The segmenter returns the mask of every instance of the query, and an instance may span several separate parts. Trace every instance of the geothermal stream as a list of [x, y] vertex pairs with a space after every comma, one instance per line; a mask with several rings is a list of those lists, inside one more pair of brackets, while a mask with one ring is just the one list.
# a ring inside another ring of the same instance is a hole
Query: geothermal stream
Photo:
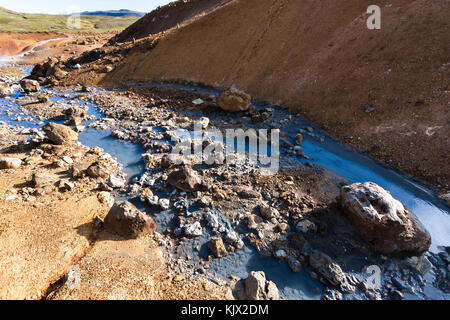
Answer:
[[[300, 159], [281, 153], [281, 166], [287, 166], [306, 161], [325, 168], [346, 179], [350, 183], [372, 181], [389, 191], [417, 216], [432, 236], [431, 252], [438, 253], [450, 245], [450, 213], [448, 207], [429, 190], [405, 176], [375, 162], [367, 157], [347, 148], [342, 144], [329, 137], [318, 128], [294, 115], [291, 125], [282, 129], [288, 141], [292, 141], [299, 128], [313, 128], [312, 133], [305, 132], [302, 147], [309, 159]], [[280, 262], [273, 258], [262, 258], [253, 247], [246, 243], [245, 247], [229, 254], [223, 258], [210, 260], [208, 273], [224, 280], [228, 279], [231, 274], [245, 279], [250, 271], [260, 270], [265, 272], [267, 279], [275, 282], [280, 291], [281, 296], [286, 299], [320, 299], [325, 286], [317, 280], [313, 280], [309, 275], [310, 268], [303, 264], [300, 273], [291, 272], [286, 262]], [[141, 156], [144, 152], [143, 148], [135, 144], [110, 137], [111, 130], [103, 131], [88, 127], [87, 121], [85, 131], [79, 134], [79, 142], [90, 147], [99, 146], [118, 160], [122, 165], [130, 180], [141, 177], [146, 168]], [[22, 96], [18, 89], [12, 96], [0, 99], [0, 120], [12, 125], [30, 128], [38, 128], [48, 121], [40, 121], [24, 115], [14, 99]], [[422, 293], [405, 293], [405, 299], [450, 299], [450, 295], [432, 285], [436, 274], [431, 270], [423, 276], [424, 285]], [[217, 90], [177, 84], [148, 84], [148, 86], [159, 86], [217, 95]], [[153, 217], [161, 234], [166, 229], [173, 215], [173, 211], [167, 210]], [[202, 236], [198, 241], [203, 245], [199, 253], [195, 251], [192, 245], [184, 243], [179, 251], [185, 251], [185, 256], [205, 255], [207, 239]], [[70, 101], [77, 92], [62, 93], [46, 90], [47, 93], [51, 93], [51, 102]], [[366, 257], [354, 257], [354, 273], [361, 273], [366, 261]], [[254, 103], [259, 108], [271, 108], [281, 117], [289, 117], [290, 113], [281, 108]], [[93, 104], [89, 104], [89, 115], [99, 118], [104, 117]], [[361, 293], [343, 295], [347, 299], [365, 299]], [[31, 68], [24, 68], [28, 74]], [[120, 199], [128, 199], [124, 194]], [[138, 206], [135, 200], [129, 200]], [[391, 264], [396, 259], [389, 259]], [[138, 207], [143, 210], [143, 204]], [[412, 287], [416, 281], [412, 280]]]

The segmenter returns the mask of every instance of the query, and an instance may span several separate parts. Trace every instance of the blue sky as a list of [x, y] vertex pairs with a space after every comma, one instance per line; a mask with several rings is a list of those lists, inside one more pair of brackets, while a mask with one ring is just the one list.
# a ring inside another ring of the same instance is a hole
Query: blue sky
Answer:
[[0, 6], [14, 11], [28, 13], [50, 13], [55, 14], [79, 12], [80, 11], [87, 11], [119, 9], [127, 9], [145, 12], [149, 12], [158, 6], [164, 5], [174, 0], [40, 0], [42, 1], [34, 0], [0, 0]]

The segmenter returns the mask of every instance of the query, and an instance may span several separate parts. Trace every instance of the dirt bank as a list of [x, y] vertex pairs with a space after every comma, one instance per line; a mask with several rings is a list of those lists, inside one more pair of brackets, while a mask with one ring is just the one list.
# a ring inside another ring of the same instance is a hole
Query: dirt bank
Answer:
[[230, 0], [185, 0], [181, 1], [175, 1], [157, 9], [149, 13], [139, 20], [127, 28], [117, 36], [116, 41], [121, 42], [131, 41], [134, 39], [138, 39], [164, 31], [174, 27], [198, 15], [202, 15], [207, 13], [219, 6], [230, 1]]
[[61, 37], [61, 34], [43, 33], [0, 33], [0, 56], [9, 56], [19, 54], [25, 48], [33, 43], [54, 38]]
[[[87, 51], [103, 46], [116, 33], [110, 33], [92, 34], [88, 33], [82, 34], [51, 34], [46, 37], [40, 33], [12, 34], [0, 33], [0, 38], [9, 39], [5, 41], [5, 48], [7, 43], [14, 43], [19, 49], [12, 51], [4, 55], [14, 56], [10, 62], [25, 65], [32, 65], [43, 62], [49, 57], [58, 57], [63, 60], [72, 57], [77, 56]], [[25, 37], [28, 40], [20, 40]], [[51, 40], [47, 42], [44, 40]]]
[[[448, 115], [449, 55], [450, 32], [448, 22], [450, 11], [446, 1], [399, 1], [391, 5], [382, 0], [382, 30], [368, 30], [366, 26], [366, 9], [373, 2], [356, 0], [339, 3], [331, 1], [250, 0], [234, 1], [179, 29], [173, 29], [160, 37], [154, 50], [142, 44], [137, 45], [111, 73], [107, 74], [101, 84], [111, 86], [130, 81], [186, 80], [226, 88], [233, 84], [251, 94], [257, 99], [285, 105], [320, 126], [340, 139], [377, 159], [422, 179], [436, 186], [447, 187], [450, 183], [450, 155]], [[92, 79], [84, 73], [84, 79]]]

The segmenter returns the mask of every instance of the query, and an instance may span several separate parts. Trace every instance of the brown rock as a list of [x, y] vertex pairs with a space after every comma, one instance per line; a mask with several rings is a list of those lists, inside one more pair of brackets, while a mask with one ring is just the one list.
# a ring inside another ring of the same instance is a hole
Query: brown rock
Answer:
[[44, 131], [48, 137], [50, 141], [57, 145], [70, 144], [77, 140], [78, 138], [78, 134], [70, 128], [67, 126], [59, 124], [51, 123], [47, 123], [43, 128]]
[[20, 84], [25, 93], [40, 92], [40, 86], [38, 81], [29, 79], [22, 79], [20, 82]]
[[251, 271], [248, 277], [245, 281], [245, 291], [247, 299], [254, 300], [279, 300], [279, 293], [278, 289], [275, 284], [271, 281], [266, 280], [265, 273], [261, 271], [255, 272], [257, 271]]
[[106, 162], [95, 162], [87, 168], [87, 171], [88, 175], [92, 178], [106, 178], [110, 176], [114, 170], [114, 168]]
[[0, 169], [19, 169], [22, 164], [22, 160], [17, 158], [11, 158], [5, 157], [7, 158], [0, 158]]
[[50, 101], [49, 97], [47, 95], [43, 94], [42, 94], [38, 96], [38, 102], [41, 103], [46, 103]]
[[32, 184], [35, 188], [44, 186], [49, 185], [55, 184], [59, 179], [57, 176], [48, 172], [38, 172], [33, 174], [32, 179]]
[[151, 218], [140, 211], [133, 205], [126, 201], [121, 201], [115, 203], [106, 216], [104, 222], [104, 226], [106, 230], [116, 233], [126, 238], [138, 238], [139, 236], [154, 232], [156, 228], [156, 224]]
[[221, 238], [217, 237], [214, 237], [213, 239], [212, 237], [208, 245], [208, 246], [213, 253], [217, 258], [221, 258], [227, 255], [228, 253], [223, 242]]
[[345, 284], [347, 281], [345, 275], [340, 266], [336, 263], [327, 255], [321, 252], [317, 251], [313, 251], [309, 257], [309, 262], [312, 268], [314, 269], [321, 275], [328, 280], [331, 284], [335, 286]]
[[196, 171], [191, 168], [187, 167], [182, 168], [174, 171], [172, 171], [168, 177], [167, 182], [171, 185], [181, 190], [188, 192], [194, 192], [199, 190], [201, 185], [202, 181], [200, 177]]
[[390, 193], [374, 183], [370, 182], [364, 183], [356, 183], [342, 188], [341, 191], [342, 206], [352, 223], [356, 226], [358, 231], [365, 240], [371, 244], [376, 251], [384, 254], [407, 253], [417, 254], [422, 252], [428, 250], [431, 244], [431, 239], [430, 235], [417, 218], [397, 200], [392, 197]]
[[225, 111], [232, 112], [246, 111], [249, 107], [251, 102], [251, 97], [247, 94], [232, 87], [231, 89], [224, 92], [219, 96], [218, 104], [221, 109]]

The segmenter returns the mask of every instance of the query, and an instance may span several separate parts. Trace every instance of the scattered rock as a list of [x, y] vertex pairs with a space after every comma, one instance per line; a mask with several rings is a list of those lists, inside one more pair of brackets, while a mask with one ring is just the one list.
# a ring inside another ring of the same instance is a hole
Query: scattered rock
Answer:
[[167, 199], [160, 198], [158, 201], [158, 205], [164, 210], [168, 210], [170, 207], [170, 201], [171, 200]]
[[301, 268], [301, 264], [298, 260], [291, 256], [289, 256], [287, 262], [288, 260], [288, 264], [291, 270], [296, 273], [300, 272]]
[[363, 238], [371, 244], [375, 250], [383, 254], [406, 253], [418, 254], [429, 249], [431, 243], [431, 239], [430, 235], [416, 217], [397, 200], [392, 197], [390, 193], [374, 183], [370, 182], [364, 183], [357, 183], [341, 188], [342, 207]]
[[249, 300], [279, 300], [279, 293], [278, 289], [275, 284], [271, 281], [266, 280], [265, 273], [261, 271], [251, 271], [248, 277], [245, 281], [245, 291], [246, 295]]
[[[106, 182], [111, 188], [115, 189], [119, 189], [124, 187], [126, 183], [126, 182], [124, 179], [113, 174], [109, 176]], [[99, 173], [99, 171], [96, 172]]]
[[323, 295], [322, 299], [325, 300], [342, 300], [343, 298], [342, 293], [334, 289], [332, 289], [326, 288]]
[[214, 237], [213, 239], [212, 237], [208, 245], [208, 246], [212, 252], [217, 258], [221, 258], [227, 255], [228, 253], [223, 242], [221, 238], [217, 237]]
[[0, 84], [0, 97], [2, 97], [10, 95], [14, 92], [13, 91], [7, 84], [1, 83]]
[[259, 205], [259, 207], [261, 215], [267, 219], [278, 218], [280, 215], [277, 209], [270, 206], [267, 203], [263, 202]]
[[236, 88], [232, 87], [231, 89], [224, 92], [219, 96], [218, 104], [221, 109], [225, 111], [232, 112], [236, 112], [245, 111], [249, 108], [251, 101], [251, 96], [243, 92], [236, 89]]
[[47, 123], [43, 128], [43, 129], [50, 141], [57, 145], [70, 144], [77, 140], [78, 138], [78, 134], [70, 128], [67, 126], [59, 124], [53, 123]]
[[308, 219], [304, 219], [302, 220], [301, 220], [297, 223], [296, 228], [299, 232], [306, 233], [313, 233], [317, 231], [317, 227], [316, 224]]
[[300, 145], [303, 140], [303, 135], [300, 133], [298, 133], [294, 139], [294, 143], [298, 145]]
[[75, 185], [76, 184], [72, 183], [66, 179], [61, 179], [63, 180], [60, 180], [58, 187], [63, 190], [69, 190], [69, 191], [74, 189]]
[[111, 194], [110, 192], [102, 191], [98, 193], [97, 197], [100, 203], [107, 204], [110, 208], [114, 203], [114, 198]]
[[208, 127], [210, 121], [209, 118], [205, 117], [201, 117], [198, 121], [199, 124], [203, 130], [206, 130]]
[[229, 230], [228, 230], [225, 235], [225, 241], [229, 244], [233, 245], [236, 249], [240, 249], [244, 247], [244, 243], [237, 233], [235, 231]]
[[261, 193], [252, 189], [249, 188], [245, 188], [241, 190], [238, 193], [239, 196], [244, 199], [256, 199], [261, 198]]
[[34, 80], [26, 79], [22, 79], [20, 82], [20, 84], [25, 93], [40, 92], [40, 86], [38, 81]]
[[346, 277], [340, 266], [331, 259], [330, 257], [323, 253], [318, 251], [313, 251], [309, 257], [309, 262], [311, 266], [315, 270], [326, 279], [333, 285], [338, 286], [347, 283]]
[[17, 158], [14, 158], [7, 157], [3, 158], [0, 158], [0, 169], [19, 169], [22, 164], [22, 160]]
[[49, 97], [47, 95], [43, 94], [40, 95], [36, 98], [38, 98], [38, 102], [41, 103], [46, 103], [50, 101]]
[[46, 172], [38, 172], [33, 174], [32, 179], [32, 184], [35, 188], [44, 186], [48, 185], [52, 185], [56, 183], [59, 180], [57, 176], [53, 174]]
[[199, 190], [201, 186], [202, 181], [200, 177], [196, 171], [191, 168], [187, 167], [182, 168], [171, 172], [166, 181], [171, 185], [181, 190], [188, 192], [194, 192]]
[[156, 224], [151, 218], [140, 211], [133, 205], [126, 201], [120, 201], [115, 203], [106, 216], [104, 222], [105, 229], [111, 232], [114, 232], [126, 238], [136, 238], [142, 235], [154, 232], [156, 228]]
[[187, 236], [194, 237], [198, 237], [202, 235], [203, 234], [203, 230], [201, 226], [200, 222], [197, 221], [184, 227], [184, 232]]
[[112, 166], [107, 163], [103, 161], [99, 161], [94, 163], [87, 168], [87, 173], [90, 177], [95, 178], [106, 178], [110, 176], [114, 169]]
[[84, 118], [88, 115], [85, 109], [82, 108], [77, 106], [72, 106], [65, 111], [66, 116], [71, 117], [77, 117]]

